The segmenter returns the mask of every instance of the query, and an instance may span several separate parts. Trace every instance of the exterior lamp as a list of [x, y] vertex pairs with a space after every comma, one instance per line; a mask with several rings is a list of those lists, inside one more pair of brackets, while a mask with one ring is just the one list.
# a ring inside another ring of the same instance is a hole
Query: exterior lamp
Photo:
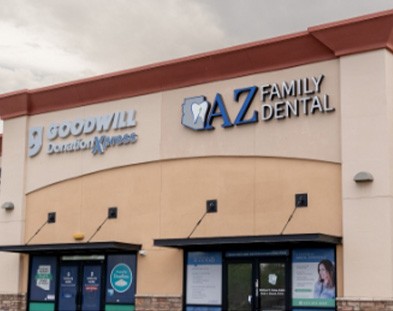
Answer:
[[14, 203], [10, 202], [6, 202], [4, 203], [3, 203], [1, 207], [5, 210], [8, 211], [10, 211], [14, 209]]
[[364, 171], [360, 171], [362, 172], [358, 172], [354, 177], [353, 180], [357, 183], [373, 182], [374, 179], [372, 174], [368, 172]]

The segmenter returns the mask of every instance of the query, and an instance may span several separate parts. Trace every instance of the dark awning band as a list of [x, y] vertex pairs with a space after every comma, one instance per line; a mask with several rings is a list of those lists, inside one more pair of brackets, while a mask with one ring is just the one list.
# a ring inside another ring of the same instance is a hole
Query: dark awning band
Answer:
[[100, 253], [100, 254], [132, 252], [138, 251], [142, 248], [140, 244], [132, 244], [120, 242], [92, 242], [90, 243], [72, 243], [50, 244], [41, 244], [0, 246], [0, 252], [7, 252], [20, 253], [34, 255], [41, 255], [54, 254], [58, 255], [75, 254], [95, 254]]
[[297, 244], [308, 245], [334, 245], [341, 244], [342, 238], [337, 236], [333, 236], [324, 234], [317, 233], [315, 234], [302, 234], [280, 235], [247, 236], [203, 238], [158, 239], [154, 240], [154, 246], [168, 247], [184, 249], [207, 248], [225, 248], [245, 246], [249, 247], [258, 246], [268, 246], [272, 247], [276, 246], [278, 247]]

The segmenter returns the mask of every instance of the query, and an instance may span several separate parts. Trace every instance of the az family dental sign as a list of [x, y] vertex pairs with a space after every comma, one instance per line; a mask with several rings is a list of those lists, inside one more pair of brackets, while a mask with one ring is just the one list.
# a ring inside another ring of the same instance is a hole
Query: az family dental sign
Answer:
[[[47, 154], [59, 154], [72, 152], [76, 152], [84, 150], [91, 150], [93, 155], [102, 154], [110, 147], [121, 146], [135, 143], [139, 136], [134, 132], [110, 136], [108, 135], [101, 135], [90, 138], [80, 138], [81, 135], [88, 135], [96, 132], [100, 133], [112, 130], [121, 130], [136, 127], [136, 122], [135, 118], [136, 110], [128, 110], [95, 117], [89, 117], [85, 119], [79, 119], [71, 121], [66, 121], [59, 123], [52, 123], [48, 128], [46, 132], [46, 137], [49, 142], [47, 150]], [[44, 131], [44, 127], [33, 127], [29, 129], [28, 148], [28, 157], [34, 157], [42, 150]], [[76, 138], [71, 142], [57, 141], [63, 139], [67, 139], [70, 135]]]
[[[259, 120], [266, 122], [273, 120], [282, 120], [294, 116], [298, 117], [301, 115], [313, 115], [317, 112], [324, 113], [331, 113], [336, 109], [329, 106], [329, 94], [321, 94], [321, 86], [325, 76], [321, 74], [322, 75], [293, 80], [289, 82], [284, 81], [280, 83], [266, 84], [261, 85], [259, 89], [257, 86], [246, 87], [234, 90], [234, 101], [238, 102], [243, 94], [244, 100], [233, 122], [227, 111], [222, 95], [217, 93], [212, 105], [206, 100], [205, 96], [201, 96], [186, 98], [182, 106], [182, 123], [184, 126], [197, 131], [214, 129], [213, 122], [215, 118], [222, 118], [222, 128], [227, 128], [236, 125], [250, 124], [259, 122]], [[251, 115], [246, 115], [259, 91], [262, 109], [253, 111]]]

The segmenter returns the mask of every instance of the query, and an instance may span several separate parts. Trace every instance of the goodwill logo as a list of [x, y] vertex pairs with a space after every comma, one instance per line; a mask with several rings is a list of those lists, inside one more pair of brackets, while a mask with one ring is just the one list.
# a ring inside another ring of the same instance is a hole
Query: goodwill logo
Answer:
[[[45, 135], [48, 142], [47, 147], [47, 154], [59, 154], [89, 150], [94, 154], [104, 154], [109, 148], [133, 144], [138, 140], [138, 135], [134, 132], [123, 133], [115, 135], [111, 135], [103, 134], [103, 132], [115, 131], [129, 129], [136, 126], [136, 122], [135, 118], [136, 112], [135, 110], [124, 111], [116, 112], [101, 116], [90, 117], [83, 119], [79, 119], [57, 123], [51, 123], [46, 132], [43, 126], [33, 127], [29, 129], [28, 144], [28, 157], [35, 157], [42, 149]], [[95, 132], [100, 134], [92, 138], [87, 136]], [[69, 137], [74, 139], [70, 141]]]
[[[183, 126], [197, 131], [214, 129], [213, 122], [216, 118], [222, 121], [221, 126], [225, 128], [247, 124], [262, 122], [268, 122], [274, 120], [283, 120], [288, 118], [304, 116], [312, 116], [318, 114], [328, 114], [334, 112], [335, 108], [330, 106], [329, 95], [322, 91], [322, 86], [325, 76], [322, 74], [313, 76], [275, 83], [265, 83], [260, 86], [253, 86], [236, 89], [233, 90], [233, 102], [237, 103], [238, 111], [236, 115], [230, 115], [227, 110], [227, 106], [222, 95], [217, 93], [212, 104], [208, 102], [204, 96], [189, 97], [185, 99], [182, 105], [182, 122]], [[250, 111], [256, 102], [260, 109]]]

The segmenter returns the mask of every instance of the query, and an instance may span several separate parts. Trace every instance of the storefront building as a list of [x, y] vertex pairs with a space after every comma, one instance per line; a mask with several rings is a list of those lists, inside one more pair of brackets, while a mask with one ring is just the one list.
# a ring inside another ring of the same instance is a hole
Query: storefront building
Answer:
[[5, 94], [0, 97], [0, 115], [4, 123], [0, 204], [0, 310], [160, 310], [164, 311], [283, 310], [303, 311], [330, 310], [387, 310], [393, 303], [393, 10], [310, 28], [304, 32], [98, 77], [39, 89]]

